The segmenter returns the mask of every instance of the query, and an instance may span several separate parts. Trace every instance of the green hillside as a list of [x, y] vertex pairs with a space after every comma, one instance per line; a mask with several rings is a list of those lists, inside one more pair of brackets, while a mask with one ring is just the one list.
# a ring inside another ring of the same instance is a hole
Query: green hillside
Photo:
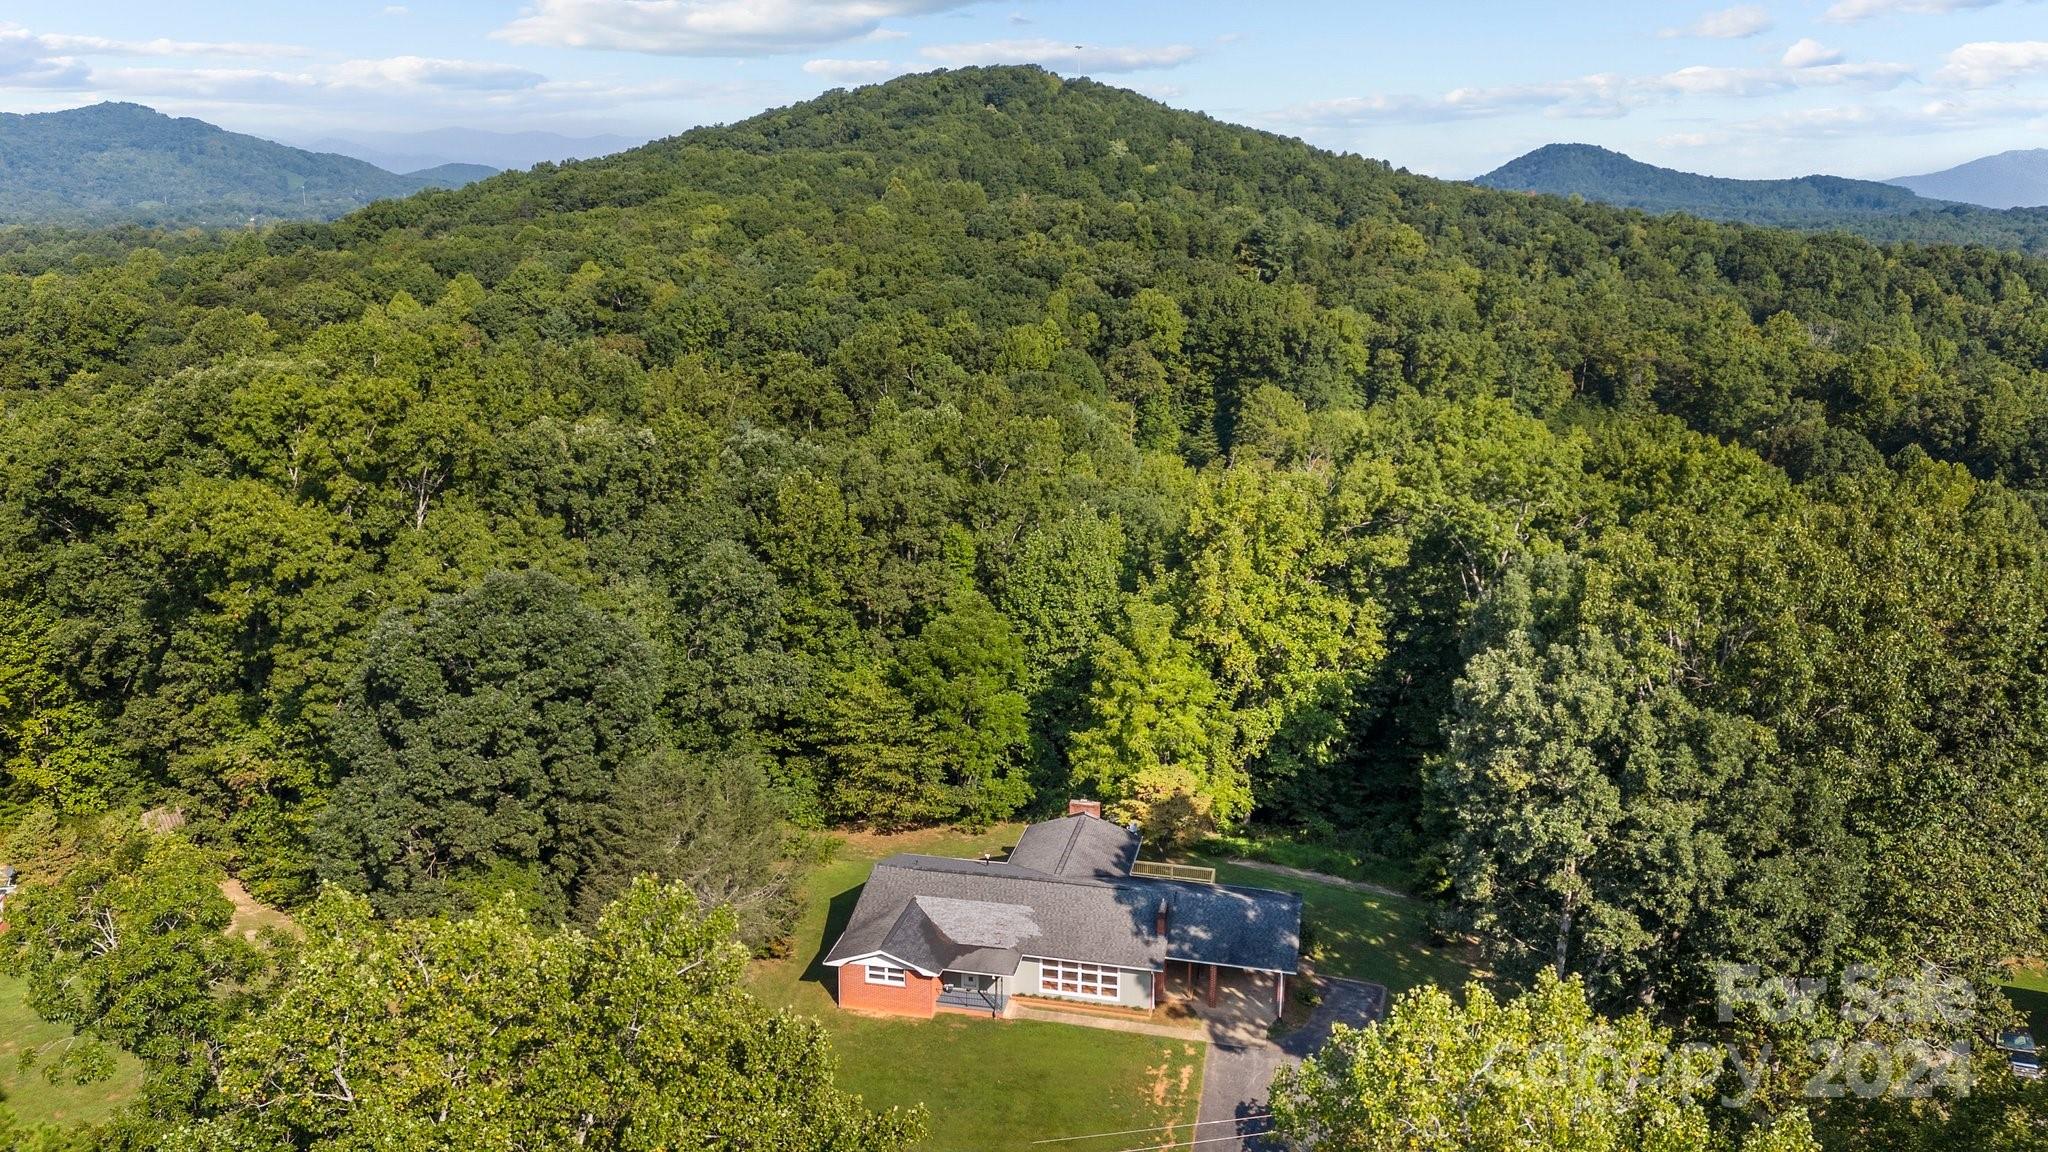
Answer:
[[172, 224], [242, 224], [255, 219], [332, 218], [384, 197], [403, 196], [427, 187], [454, 187], [492, 174], [478, 165], [451, 165], [409, 175], [397, 175], [347, 157], [306, 152], [187, 118], [171, 118], [135, 104], [106, 103], [56, 113], [0, 114], [0, 223], [77, 225], [125, 222]]
[[[787, 834], [990, 827], [1097, 796], [1161, 853], [1250, 827], [1416, 883], [1398, 907], [1330, 885], [1314, 950], [1340, 969], [1425, 985], [1479, 967], [1507, 990], [1563, 968], [1595, 1004], [1716, 1045], [1721, 964], [1808, 976], [1864, 963], [1992, 980], [2043, 949], [2048, 853], [2048, 261], [1982, 246], [1893, 246], [1434, 181], [1029, 67], [904, 76], [628, 151], [258, 230], [0, 234], [0, 826], [30, 878], [0, 960], [51, 989], [70, 1026], [140, 1052], [155, 1076], [227, 1069], [151, 1118], [193, 1147], [364, 1147], [410, 1124], [457, 1148], [560, 1122], [560, 1146], [620, 1147], [645, 1108], [671, 1145], [716, 1145], [725, 1107], [763, 1147], [895, 1149], [901, 1133], [833, 1095], [823, 1029], [763, 1018], [737, 981], [742, 946], [775, 954], [803, 909], [795, 874], [835, 853]], [[1904, 1147], [1980, 1147], [1937, 1106], [1867, 1114], [1854, 1099], [1816, 1101], [1832, 1149], [1888, 1124]], [[294, 961], [223, 943], [222, 866], [306, 928]], [[735, 910], [711, 921], [629, 879], [653, 871]], [[736, 1054], [778, 1075], [676, 1072], [700, 1054]], [[1937, 1020], [1937, 1051], [1989, 1022]]]
[[1747, 180], [1713, 177], [1649, 165], [1604, 148], [1579, 144], [1552, 144], [1530, 152], [1473, 181], [1482, 187], [1574, 197], [1657, 213], [1681, 212], [1716, 220], [1815, 230], [1841, 229], [1881, 242], [1969, 243], [2041, 253], [2048, 250], [2048, 210], [1998, 210], [1925, 198], [1898, 184], [1819, 175], [1777, 180]]

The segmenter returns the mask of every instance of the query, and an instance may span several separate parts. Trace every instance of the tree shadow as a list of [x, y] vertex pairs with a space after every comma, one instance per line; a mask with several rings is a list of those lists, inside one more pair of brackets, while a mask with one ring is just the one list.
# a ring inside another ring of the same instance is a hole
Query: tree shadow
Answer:
[[833, 897], [828, 906], [825, 923], [814, 954], [810, 959], [800, 979], [804, 982], [828, 985], [833, 971], [823, 963], [832, 946], [845, 931], [865, 885], [859, 885]]

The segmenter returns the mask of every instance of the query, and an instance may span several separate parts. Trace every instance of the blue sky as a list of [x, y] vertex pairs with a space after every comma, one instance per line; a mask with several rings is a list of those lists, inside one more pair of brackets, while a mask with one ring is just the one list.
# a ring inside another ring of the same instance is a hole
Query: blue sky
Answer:
[[1028, 61], [1138, 89], [1167, 102], [1438, 175], [1468, 178], [1543, 142], [1600, 143], [1657, 163], [1733, 176], [1783, 176], [1819, 171], [1878, 178], [1925, 171], [2005, 148], [2048, 146], [2048, 4], [2025, 0], [1791, 0], [1732, 6], [1623, 3], [1263, 3], [872, 0], [435, 0], [252, 4], [244, 0], [12, 0], [0, 6], [0, 111], [41, 111], [118, 98], [282, 139], [447, 127], [663, 135], [905, 72], [972, 63]]

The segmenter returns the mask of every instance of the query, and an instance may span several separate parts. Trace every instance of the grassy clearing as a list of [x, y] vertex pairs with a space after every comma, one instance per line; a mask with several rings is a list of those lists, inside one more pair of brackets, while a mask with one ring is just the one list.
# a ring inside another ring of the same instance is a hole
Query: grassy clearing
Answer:
[[2026, 1015], [2037, 1041], [2048, 1040], [2048, 964], [2015, 965], [2002, 990], [2020, 1012]]
[[[1206, 1044], [1033, 1021], [1001, 1021], [945, 1014], [931, 1021], [842, 1017], [828, 1022], [840, 1060], [839, 1083], [875, 1106], [924, 1102], [931, 1114], [924, 1152], [984, 1152], [1027, 1149], [1034, 1140], [1193, 1123], [1199, 1101]], [[1191, 1127], [1147, 1134], [1145, 1143], [1165, 1144], [1189, 1138]], [[1061, 1147], [1100, 1148], [1101, 1140]]]
[[1317, 841], [1301, 840], [1284, 833], [1252, 829], [1239, 834], [1212, 838], [1196, 847], [1198, 854], [1206, 858], [1257, 860], [1363, 882], [1402, 891], [1414, 891], [1415, 874], [1407, 862], [1391, 860], [1365, 851]]
[[1381, 983], [1395, 993], [1430, 982], [1455, 990], [1480, 973], [1463, 949], [1434, 943], [1427, 927], [1427, 904], [1392, 893], [1365, 891], [1247, 868], [1215, 858], [1196, 861], [1215, 866], [1221, 883], [1295, 891], [1303, 896], [1305, 923], [1310, 940], [1307, 954], [1319, 973]]
[[113, 1050], [115, 1073], [107, 1080], [84, 1085], [63, 1081], [54, 1084], [45, 1078], [43, 1067], [24, 1069], [20, 1066], [21, 1053], [63, 1043], [70, 1035], [70, 1029], [42, 1021], [26, 1004], [24, 983], [12, 976], [0, 975], [0, 1099], [24, 1124], [63, 1126], [102, 1122], [137, 1093], [143, 1074], [139, 1062], [124, 1052]]
[[[807, 877], [805, 902], [791, 957], [757, 964], [750, 980], [758, 996], [818, 1017], [828, 1029], [839, 1058], [839, 1082], [875, 1107], [925, 1105], [930, 1111], [929, 1132], [920, 1152], [997, 1152], [1028, 1149], [1033, 1140], [1161, 1125], [1191, 1124], [1198, 1109], [1205, 1045], [1192, 1042], [1031, 1021], [999, 1021], [946, 1014], [932, 1021], [862, 1017], [838, 1011], [821, 957], [845, 925], [873, 862], [898, 851], [957, 856], [1003, 851], [1015, 843], [1018, 825], [977, 834], [937, 831], [890, 837], [856, 836], [845, 838], [831, 859]], [[1175, 1129], [1150, 1144], [1189, 1138], [1189, 1129]], [[1064, 1147], [1090, 1148], [1100, 1141]]]

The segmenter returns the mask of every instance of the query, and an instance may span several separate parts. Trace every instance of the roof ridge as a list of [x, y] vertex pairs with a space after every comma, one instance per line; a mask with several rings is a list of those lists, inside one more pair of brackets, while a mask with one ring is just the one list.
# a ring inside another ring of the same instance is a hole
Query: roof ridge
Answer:
[[[1171, 878], [1130, 874], [1105, 878], [1093, 876], [1076, 876], [1048, 873], [1020, 865], [1011, 865], [1006, 861], [979, 861], [969, 858], [945, 856], [925, 853], [898, 853], [875, 862], [874, 868], [889, 866], [904, 867], [890, 862], [900, 860], [930, 860], [952, 865], [991, 864], [1014, 868], [1025, 875], [1006, 873], [996, 874], [1022, 882], [1047, 882], [1106, 888], [1136, 887], [1175, 891], [1186, 888], [1269, 894], [1301, 901], [1301, 892], [1258, 885], [1217, 883], [1201, 884]], [[961, 869], [971, 875], [974, 869]]]
[[1075, 813], [1070, 815], [1067, 840], [1055, 870], [1058, 874], [1064, 874], [1066, 866], [1079, 839], [1084, 826], [1082, 822], [1093, 817], [1086, 813]]

